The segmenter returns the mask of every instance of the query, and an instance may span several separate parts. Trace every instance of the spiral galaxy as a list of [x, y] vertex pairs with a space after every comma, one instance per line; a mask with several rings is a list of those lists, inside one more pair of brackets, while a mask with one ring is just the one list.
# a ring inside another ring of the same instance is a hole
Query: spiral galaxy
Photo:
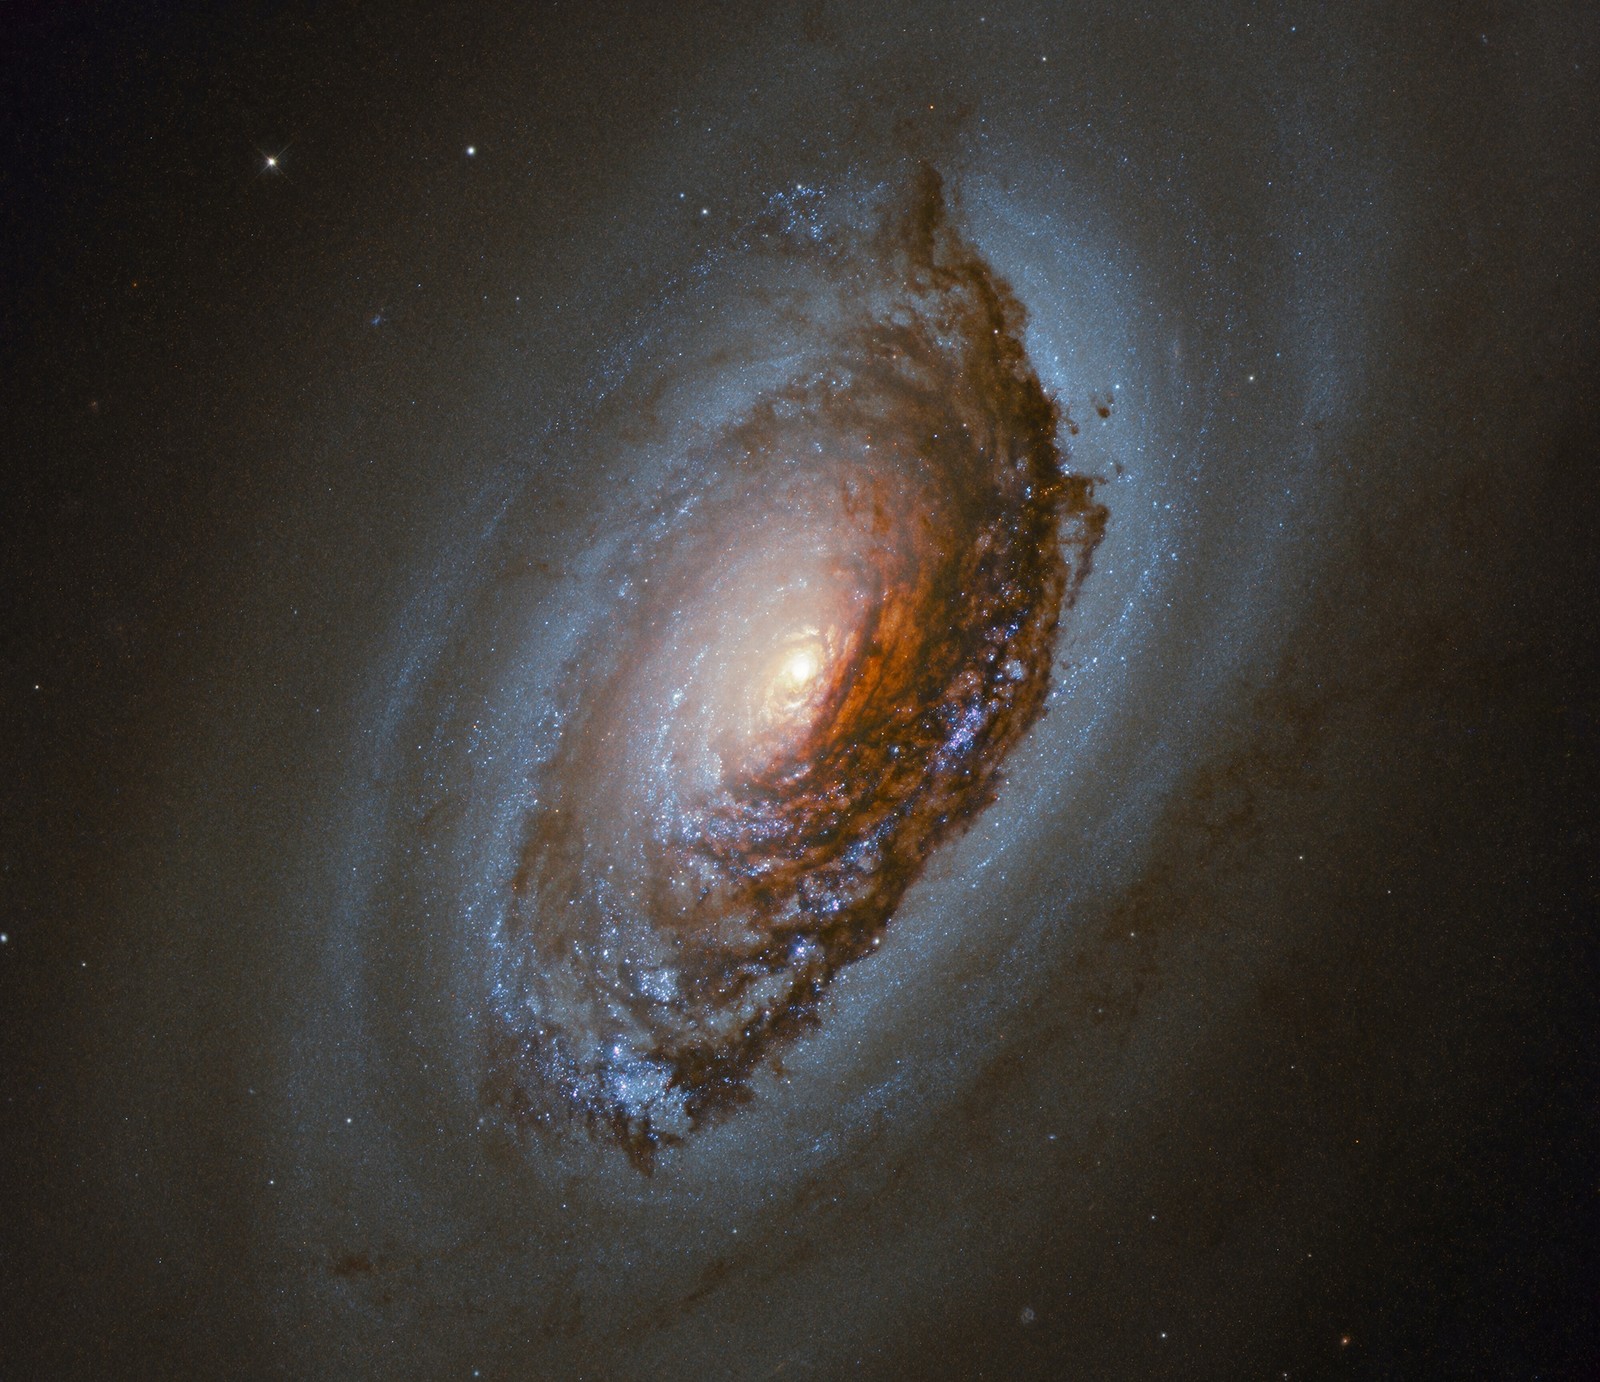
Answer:
[[798, 257], [811, 283], [785, 308], [806, 345], [783, 362], [785, 380], [685, 454], [671, 501], [671, 526], [628, 551], [618, 599], [561, 674], [562, 720], [556, 750], [538, 766], [506, 918], [495, 939], [494, 1001], [488, 1018], [489, 1096], [518, 1122], [550, 1122], [565, 1106], [611, 1132], [641, 1165], [708, 1115], [744, 1099], [755, 1067], [811, 1022], [836, 971], [870, 952], [932, 849], [991, 800], [1004, 757], [1044, 710], [1059, 616], [1084, 578], [1107, 517], [1088, 478], [1072, 474], [1059, 442], [1067, 425], [1025, 355], [1023, 305], [950, 223], [942, 179], [927, 167], [871, 236], [799, 243], [776, 229], [762, 252]]
[[1579, 9], [982, 3], [390, 7], [25, 6], [9, 20], [0, 381], [6, 430], [0, 887], [1, 1373], [45, 1377], [1124, 1378], [1573, 1376], [1600, 1354], [1592, 1216], [1600, 1057], [1594, 1020], [1594, 652], [1597, 24]]

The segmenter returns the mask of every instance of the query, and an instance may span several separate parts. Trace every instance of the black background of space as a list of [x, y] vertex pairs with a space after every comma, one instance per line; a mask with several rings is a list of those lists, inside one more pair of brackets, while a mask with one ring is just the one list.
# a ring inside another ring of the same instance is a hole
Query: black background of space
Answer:
[[[474, 389], [507, 350], [574, 378], [594, 325], [512, 303], [507, 265], [536, 254], [543, 283], [631, 276], [630, 236], [709, 247], [763, 174], [758, 97], [698, 85], [707, 67], [800, 84], [815, 53], [881, 73], [884, 125], [965, 83], [1017, 85], [1024, 73], [985, 70], [962, 25], [982, 12], [1071, 61], [1093, 56], [1067, 7], [901, 5], [950, 65], [927, 73], [858, 54], [850, 5], [395, 6], [31, 4], [0, 10], [0, 970], [0, 1370], [6, 1377], [312, 1375], [341, 1319], [274, 1303], [297, 1268], [265, 1250], [263, 1173], [255, 1161], [248, 1031], [271, 1030], [247, 982], [170, 937], [158, 899], [211, 876], [218, 853], [189, 834], [172, 802], [203, 721], [210, 754], [239, 725], [234, 756], [217, 756], [214, 810], [235, 845], [215, 925], [269, 925], [280, 766], [334, 754], [340, 666], [361, 658], [315, 593], [377, 586], [391, 498], [448, 492], [449, 440], [508, 453], [527, 419]], [[1158, 933], [1283, 910], [1301, 917], [1290, 952], [1262, 962], [1188, 1066], [1149, 1078], [1138, 1147], [1115, 1144], [1152, 1210], [1143, 1229], [1117, 1207], [1071, 1220], [994, 1195], [993, 1221], [1035, 1220], [1004, 1282], [987, 1266], [928, 1307], [940, 1324], [896, 1334], [869, 1306], [886, 1281], [856, 1285], [873, 1330], [848, 1367], [864, 1376], [1600, 1378], [1600, 1027], [1597, 998], [1596, 318], [1600, 20], [1592, 6], [1382, 6], [1349, 16], [1350, 44], [1375, 70], [1439, 184], [1398, 183], [1413, 238], [1380, 291], [1397, 306], [1373, 342], [1375, 377], [1404, 358], [1364, 444], [1377, 456], [1388, 428], [1431, 439], [1413, 488], [1334, 506], [1336, 571], [1317, 582], [1273, 676], [1248, 690], [1253, 734], [1230, 738], [1149, 822], [1151, 860], [1122, 911]], [[647, 141], [689, 196], [618, 222], [602, 197], [610, 172]], [[727, 1352], [689, 1314], [683, 1375], [827, 1375], [752, 1349], [760, 1320]], [[1159, 1006], [1159, 955], [1089, 948], [1132, 1023]], [[1254, 42], [1301, 10], [1232, 5], [1168, 45]], [[186, 997], [181, 1028], [151, 1020], [134, 993], [153, 979]], [[501, 1371], [548, 1375], [534, 1338]], [[979, 1081], [1002, 1089], [1029, 1057], [1012, 1053]], [[815, 109], [818, 142], [860, 138]], [[1154, 81], [1117, 99], [1157, 106], [1171, 94]], [[1099, 13], [1097, 32], [1166, 17]], [[1432, 277], [1466, 246], [1470, 275]], [[183, 1060], [140, 1054], [181, 1038]], [[628, 1375], [601, 1352], [585, 1372]], [[951, 1114], [981, 1125], [984, 1097]]]

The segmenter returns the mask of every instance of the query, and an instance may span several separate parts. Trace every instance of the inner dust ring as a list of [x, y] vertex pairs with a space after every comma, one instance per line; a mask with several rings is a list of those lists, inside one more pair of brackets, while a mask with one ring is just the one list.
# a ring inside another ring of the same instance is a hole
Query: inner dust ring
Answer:
[[940, 177], [929, 169], [871, 231], [830, 244], [817, 272], [832, 286], [813, 313], [813, 351], [695, 457], [696, 487], [633, 565], [613, 620], [566, 668], [571, 710], [537, 780], [519, 839], [486, 1015], [484, 1097], [519, 1127], [582, 1121], [648, 1171], [656, 1151], [749, 1099], [752, 1075], [785, 1041], [815, 1022], [832, 977], [873, 950], [931, 853], [993, 800], [1001, 763], [1045, 709], [1058, 624], [1085, 578], [1107, 519], [1090, 478], [1072, 474], [1057, 436], [1071, 425], [1042, 386], [1022, 344], [1023, 306], [951, 222]]

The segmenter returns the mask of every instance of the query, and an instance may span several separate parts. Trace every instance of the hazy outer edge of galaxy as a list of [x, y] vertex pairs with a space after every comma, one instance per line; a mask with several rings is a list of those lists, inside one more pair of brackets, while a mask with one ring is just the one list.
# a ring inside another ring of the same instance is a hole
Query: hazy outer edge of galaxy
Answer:
[[[0, 1006], [5, 1037], [0, 1372], [25, 1376], [559, 1377], [1582, 1377], [1600, 1354], [1596, 1223], [1594, 414], [1597, 17], [1581, 7], [1187, 8], [822, 4], [399, 12], [283, 6], [220, 18], [27, 15], [13, 50], [3, 398], [17, 464], [6, 488]], [[1090, 572], [1061, 613], [1047, 712], [1005, 759], [995, 802], [935, 852], [870, 953], [839, 971], [811, 1028], [750, 1079], [750, 1101], [641, 1165], [579, 1123], [517, 1128], [485, 1096], [483, 1042], [508, 860], [618, 577], [648, 574], [680, 519], [665, 502], [696, 448], [799, 368], [826, 313], [774, 291], [771, 234], [858, 237], [926, 166], [942, 175], [954, 229], [1024, 306], [1027, 360], [1064, 412], [1057, 442], [1107, 513]]]

